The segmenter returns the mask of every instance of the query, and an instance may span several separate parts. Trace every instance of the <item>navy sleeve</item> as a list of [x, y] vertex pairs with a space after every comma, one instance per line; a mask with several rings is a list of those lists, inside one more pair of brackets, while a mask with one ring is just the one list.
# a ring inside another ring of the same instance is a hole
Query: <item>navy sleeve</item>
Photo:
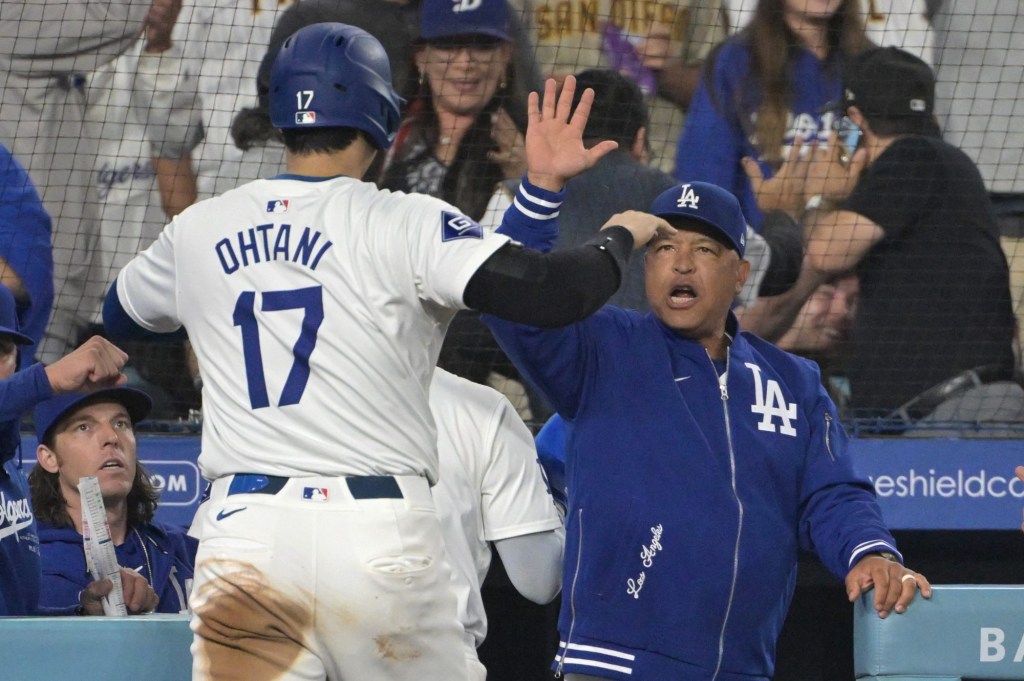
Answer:
[[152, 332], [136, 323], [123, 308], [117, 292], [117, 285], [116, 280], [109, 288], [105, 298], [102, 313], [103, 322], [107, 333], [112, 339], [131, 340], [155, 340], [171, 342], [187, 340], [187, 333], [183, 326], [173, 332], [164, 334]]
[[6, 380], [0, 382], [0, 422], [16, 421], [25, 413], [36, 406], [40, 402], [53, 396], [52, 389], [42, 364], [34, 364], [27, 368], [16, 373]]
[[497, 233], [505, 235], [531, 249], [548, 252], [553, 249], [558, 236], [556, 219], [565, 196], [565, 191], [552, 192], [533, 185], [524, 176], [518, 188], [512, 205], [506, 210], [502, 222], [497, 229]]
[[889, 551], [899, 555], [895, 540], [886, 526], [870, 482], [855, 472], [848, 456], [848, 437], [838, 418], [834, 404], [819, 383], [817, 404], [810, 412], [810, 432], [804, 477], [801, 492], [800, 543], [802, 549], [813, 551], [832, 573], [843, 579], [854, 564], [867, 554], [882, 551]]

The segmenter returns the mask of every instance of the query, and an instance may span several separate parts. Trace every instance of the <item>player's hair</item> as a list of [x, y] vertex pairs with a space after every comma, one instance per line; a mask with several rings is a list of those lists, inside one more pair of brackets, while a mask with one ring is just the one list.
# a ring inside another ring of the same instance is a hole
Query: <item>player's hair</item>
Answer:
[[[36, 518], [56, 527], [73, 527], [74, 524], [67, 510], [67, 502], [61, 489], [58, 473], [45, 470], [42, 466], [36, 465], [29, 474], [28, 478], [32, 508]], [[156, 510], [159, 494], [151, 482], [148, 473], [141, 462], [137, 462], [134, 479], [127, 500], [127, 523], [130, 528], [138, 527], [151, 521]], [[51, 428], [41, 444], [54, 450], [57, 428]]]
[[[750, 65], [742, 85], [734, 95], [735, 101], [729, 103], [740, 112], [740, 119], [747, 137], [752, 135], [758, 150], [763, 157], [771, 162], [780, 162], [788, 120], [793, 89], [789, 69], [802, 48], [797, 36], [786, 24], [784, 18], [786, 0], [759, 0], [750, 24], [740, 32], [738, 39], [749, 48]], [[826, 59], [826, 73], [837, 81], [841, 80], [842, 62], [871, 45], [864, 31], [859, 0], [844, 0], [828, 23], [829, 55]], [[703, 78], [709, 83], [714, 82], [714, 75], [722, 44], [719, 44], [705, 62]], [[716, 108], [720, 106], [712, 89], [711, 98]], [[756, 113], [756, 119], [751, 130], [750, 113]]]
[[271, 124], [268, 109], [259, 107], [247, 107], [239, 111], [232, 122], [231, 135], [236, 147], [244, 152], [258, 146], [265, 146], [271, 141], [283, 143], [284, 139], [280, 131]]
[[287, 149], [295, 154], [304, 155], [316, 153], [327, 153], [344, 150], [360, 137], [372, 147], [379, 150], [379, 148], [373, 139], [363, 131], [355, 128], [341, 127], [327, 127], [323, 128], [297, 129], [292, 128], [280, 130]]

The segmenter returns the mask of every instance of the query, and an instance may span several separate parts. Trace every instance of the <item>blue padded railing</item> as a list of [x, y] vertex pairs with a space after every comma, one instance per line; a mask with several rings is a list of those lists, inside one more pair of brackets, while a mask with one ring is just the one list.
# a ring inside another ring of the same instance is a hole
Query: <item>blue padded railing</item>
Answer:
[[189, 681], [191, 677], [191, 635], [187, 615], [167, 615], [156, 614], [124, 618], [80, 617], [0, 618], [0, 677], [5, 681], [46, 681], [72, 679], [79, 681], [115, 681], [137, 679], [149, 681]]
[[993, 586], [959, 585], [934, 586], [931, 600], [917, 598], [903, 615], [890, 614], [885, 620], [879, 618], [872, 607], [873, 592], [869, 592], [859, 599], [854, 608], [854, 664], [857, 677], [865, 681], [956, 681], [963, 679], [1024, 680], [1024, 585]]

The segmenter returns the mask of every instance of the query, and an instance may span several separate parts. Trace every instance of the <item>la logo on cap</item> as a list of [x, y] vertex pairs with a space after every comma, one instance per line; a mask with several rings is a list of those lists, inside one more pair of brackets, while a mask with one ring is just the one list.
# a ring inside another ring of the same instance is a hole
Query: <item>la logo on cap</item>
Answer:
[[698, 209], [698, 205], [700, 198], [693, 190], [690, 184], [684, 184], [681, 188], [681, 193], [680, 197], [677, 201], [677, 206], [681, 208], [690, 208], [695, 210]]
[[481, 5], [483, 0], [454, 0], [453, 5], [453, 12], [459, 13], [466, 11], [472, 11], [478, 9]]

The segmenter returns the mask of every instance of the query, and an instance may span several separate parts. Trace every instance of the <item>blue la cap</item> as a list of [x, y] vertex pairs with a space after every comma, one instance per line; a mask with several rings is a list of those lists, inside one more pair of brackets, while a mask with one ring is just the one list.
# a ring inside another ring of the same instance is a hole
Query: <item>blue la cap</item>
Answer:
[[19, 326], [16, 309], [16, 303], [13, 295], [6, 286], [0, 285], [0, 335], [9, 335], [16, 344], [25, 345], [30, 345], [34, 343], [32, 339], [19, 331]]
[[420, 9], [420, 39], [429, 40], [466, 35], [483, 35], [509, 41], [510, 14], [507, 0], [423, 0]]
[[117, 402], [125, 407], [134, 425], [145, 419], [152, 407], [152, 401], [148, 394], [138, 389], [123, 386], [113, 388], [103, 389], [88, 393], [74, 392], [61, 394], [38, 404], [35, 410], [35, 427], [39, 444], [44, 441], [58, 422], [67, 414], [78, 408], [101, 402]]
[[656, 216], [668, 219], [675, 216], [686, 217], [714, 227], [724, 239], [725, 243], [738, 252], [741, 258], [744, 256], [746, 241], [746, 223], [739, 202], [732, 193], [716, 185], [695, 181], [675, 186], [667, 190], [657, 197], [652, 204], [650, 212]]

